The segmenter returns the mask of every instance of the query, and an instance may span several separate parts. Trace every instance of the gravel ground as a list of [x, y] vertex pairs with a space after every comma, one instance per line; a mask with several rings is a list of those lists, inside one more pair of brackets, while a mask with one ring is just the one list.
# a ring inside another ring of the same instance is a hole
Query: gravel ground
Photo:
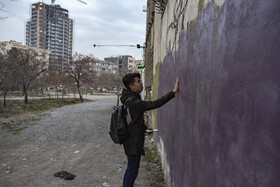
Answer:
[[[23, 122], [29, 127], [14, 135], [5, 130], [1, 129], [0, 134], [0, 148], [1, 152], [0, 161], [0, 186], [7, 187], [36, 186], [54, 186], [91, 186], [98, 187], [107, 186], [118, 187], [122, 186], [122, 180], [126, 165], [126, 158], [122, 146], [113, 143], [108, 134], [108, 130], [110, 122], [111, 107], [116, 103], [116, 96], [101, 96], [93, 98], [94, 102], [80, 104], [63, 107], [50, 112], [46, 112], [41, 115], [32, 117]], [[149, 172], [145, 169], [147, 162], [142, 158], [140, 171], [134, 187], [146, 186], [150, 186], [151, 181], [148, 180]], [[76, 175], [75, 180], [65, 180], [53, 176], [54, 173], [64, 170]]]

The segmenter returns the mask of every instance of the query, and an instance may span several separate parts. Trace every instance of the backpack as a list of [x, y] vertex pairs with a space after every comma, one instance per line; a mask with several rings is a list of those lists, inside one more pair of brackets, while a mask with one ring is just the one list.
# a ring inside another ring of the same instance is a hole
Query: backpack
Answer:
[[115, 109], [111, 116], [111, 121], [109, 134], [114, 143], [118, 144], [122, 144], [123, 143], [125, 139], [127, 139], [129, 135], [128, 130], [128, 126], [131, 121], [131, 117], [129, 111], [129, 110], [126, 106], [127, 101], [134, 99], [131, 97], [129, 97], [125, 102], [124, 104], [117, 107]]

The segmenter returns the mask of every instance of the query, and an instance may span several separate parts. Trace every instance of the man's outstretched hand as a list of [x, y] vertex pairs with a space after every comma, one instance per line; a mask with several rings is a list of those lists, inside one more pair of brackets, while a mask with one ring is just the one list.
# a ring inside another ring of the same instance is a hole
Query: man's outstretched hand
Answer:
[[173, 92], [176, 93], [179, 91], [179, 78], [177, 75], [176, 81], [174, 87]]

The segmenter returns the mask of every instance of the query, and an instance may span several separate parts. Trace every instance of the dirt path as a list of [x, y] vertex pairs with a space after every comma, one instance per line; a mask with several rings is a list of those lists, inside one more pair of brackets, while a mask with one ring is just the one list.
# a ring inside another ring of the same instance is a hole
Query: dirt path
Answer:
[[[117, 187], [122, 186], [122, 179], [125, 171], [126, 161], [122, 146], [112, 143], [108, 134], [108, 129], [110, 120], [111, 106], [116, 102], [116, 97], [109, 96], [100, 98], [93, 102], [74, 105], [63, 107], [51, 112], [47, 112], [37, 121], [30, 121], [31, 125], [16, 136], [4, 130], [0, 130], [0, 148], [1, 152], [0, 161], [0, 186], [14, 187], [25, 186], [60, 186], [92, 186], [96, 187], [108, 186]], [[145, 187], [149, 186], [150, 182], [147, 178], [148, 173], [144, 168], [146, 163], [142, 157], [140, 172], [135, 185], [137, 187], [141, 186]], [[53, 176], [54, 173], [64, 170], [76, 175], [75, 180], [65, 180]]]

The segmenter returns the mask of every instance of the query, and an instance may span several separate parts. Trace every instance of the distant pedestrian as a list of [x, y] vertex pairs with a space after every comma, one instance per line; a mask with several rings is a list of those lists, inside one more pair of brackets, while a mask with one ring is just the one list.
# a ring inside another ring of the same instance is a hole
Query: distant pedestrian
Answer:
[[133, 187], [136, 177], [137, 179], [140, 162], [141, 156], [145, 154], [144, 151], [144, 145], [145, 131], [147, 127], [144, 122], [144, 112], [150, 110], [155, 109], [160, 107], [166, 103], [170, 100], [175, 97], [175, 93], [177, 93], [179, 89], [179, 79], [177, 76], [173, 91], [171, 91], [162, 97], [154, 101], [145, 101], [141, 100], [140, 94], [143, 89], [143, 85], [141, 79], [140, 73], [128, 73], [123, 78], [123, 83], [126, 88], [127, 89], [123, 89], [121, 97], [121, 102], [124, 103], [129, 98], [133, 97], [127, 101], [126, 106], [128, 107], [132, 120], [128, 127], [129, 137], [125, 140], [123, 144], [125, 152], [127, 156], [127, 168], [124, 176], [123, 183], [123, 187]]

